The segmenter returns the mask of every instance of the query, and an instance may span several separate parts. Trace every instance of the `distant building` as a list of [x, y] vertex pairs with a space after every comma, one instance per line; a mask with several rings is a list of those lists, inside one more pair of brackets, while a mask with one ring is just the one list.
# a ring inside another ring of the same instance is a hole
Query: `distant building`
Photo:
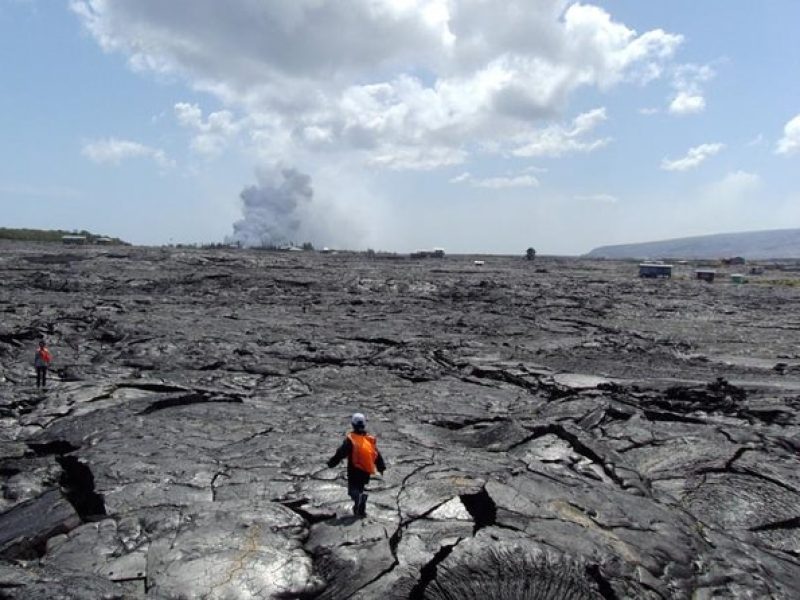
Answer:
[[112, 238], [106, 237], [99, 237], [94, 240], [94, 244], [101, 245], [110, 245], [114, 244], [114, 240]]
[[639, 266], [639, 277], [644, 278], [671, 278], [673, 265], [660, 263], [641, 263]]
[[730, 277], [732, 283], [736, 284], [740, 284], [745, 283], [747, 282], [746, 278], [744, 274], [740, 274], [736, 273], [738, 274], [731, 274]]
[[739, 256], [727, 258], [722, 260], [723, 264], [730, 265], [742, 265], [746, 264], [746, 258]]
[[485, 263], [485, 261], [481, 260], [474, 260], [473, 263], [476, 266], [483, 266]]
[[445, 256], [445, 252], [443, 248], [435, 248], [432, 250], [418, 250], [410, 253], [410, 258], [442, 258]]
[[695, 271], [695, 276], [697, 280], [705, 281], [711, 283], [713, 283], [716, 275], [716, 271], [708, 269], [700, 269]]
[[62, 238], [62, 243], [72, 245], [82, 245], [86, 244], [87, 240], [86, 236], [78, 235], [63, 235]]

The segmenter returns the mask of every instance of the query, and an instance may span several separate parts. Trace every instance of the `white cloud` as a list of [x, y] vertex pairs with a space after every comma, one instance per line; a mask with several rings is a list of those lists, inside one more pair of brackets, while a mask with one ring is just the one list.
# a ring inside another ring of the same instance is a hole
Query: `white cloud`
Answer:
[[713, 143], [709, 144], [704, 144], [691, 148], [684, 157], [673, 160], [666, 158], [662, 160], [661, 169], [669, 171], [683, 171], [695, 168], [711, 156], [715, 155], [724, 148], [724, 144], [718, 143]]
[[761, 177], [757, 174], [739, 170], [729, 173], [722, 179], [706, 186], [703, 191], [705, 197], [713, 200], [724, 201], [732, 201], [739, 200], [753, 192], [759, 188], [761, 184]]
[[467, 183], [473, 187], [479, 188], [496, 189], [504, 189], [528, 187], [539, 187], [539, 182], [536, 177], [527, 174], [502, 176], [486, 178], [475, 178], [469, 172], [465, 172], [450, 179], [450, 183]]
[[378, 149], [372, 152], [364, 151], [368, 156], [364, 159], [368, 165], [397, 170], [428, 170], [440, 167], [460, 164], [464, 161], [467, 155], [464, 151], [443, 146], [426, 148], [422, 147], [393, 147], [386, 142]]
[[143, 157], [152, 159], [160, 168], [169, 168], [174, 166], [174, 161], [168, 158], [163, 150], [147, 146], [137, 142], [112, 138], [87, 142], [83, 145], [82, 154], [98, 164], [107, 164], [118, 165], [124, 160]]
[[607, 119], [605, 108], [599, 108], [580, 115], [574, 119], [570, 127], [555, 124], [540, 130], [517, 136], [520, 145], [511, 151], [514, 156], [534, 157], [557, 157], [576, 152], [589, 152], [607, 145], [611, 140], [607, 138], [586, 139], [586, 135], [601, 123]]
[[469, 181], [472, 175], [468, 172], [464, 172], [454, 177], [449, 180], [450, 183], [460, 183]]
[[244, 125], [244, 121], [236, 121], [230, 111], [225, 110], [210, 113], [204, 121], [202, 111], [197, 104], [179, 102], [174, 105], [175, 114], [179, 124], [196, 132], [191, 140], [191, 149], [200, 154], [209, 155], [219, 154], [227, 145], [231, 139], [241, 131]]
[[593, 203], [608, 204], [614, 204], [618, 202], [618, 198], [612, 195], [603, 193], [598, 194], [582, 195], [577, 195], [573, 197], [579, 201], [584, 201]]
[[661, 75], [683, 38], [656, 28], [640, 34], [613, 19], [602, 8], [563, 0], [509, 0], [498, 4], [465, 0], [295, 0], [288, 2], [227, 1], [222, 11], [217, 0], [174, 0], [167, 2], [132, 0], [71, 0], [70, 5], [104, 50], [124, 53], [134, 69], [180, 75], [195, 88], [215, 95], [227, 108], [203, 118], [200, 107], [182, 102], [176, 113], [183, 124], [196, 131], [192, 144], [196, 151], [212, 153], [222, 149], [243, 121], [253, 143], [266, 154], [284, 156], [299, 152], [345, 152], [365, 164], [394, 169], [429, 169], [461, 163], [475, 151], [551, 156], [598, 148], [608, 140], [582, 140], [559, 129], [536, 132], [537, 123], [561, 113], [576, 90], [588, 87], [607, 89], [626, 82], [645, 82]]
[[676, 115], [684, 115], [700, 113], [706, 109], [706, 101], [702, 89], [702, 84], [713, 78], [715, 74], [712, 68], [708, 65], [701, 65], [688, 64], [679, 66], [675, 71], [672, 84], [677, 92], [669, 105], [669, 113]]
[[800, 150], [800, 113], [789, 121], [784, 125], [784, 135], [778, 142], [776, 150], [776, 154], [790, 155]]
[[659, 113], [661, 111], [657, 108], [653, 107], [643, 107], [645, 108], [640, 108], [638, 112], [643, 115], [648, 116], [654, 115]]
[[705, 108], [706, 104], [705, 99], [702, 95], [692, 94], [683, 91], [678, 93], [669, 105], [669, 111], [671, 114], [682, 115], [692, 114], [702, 112]]

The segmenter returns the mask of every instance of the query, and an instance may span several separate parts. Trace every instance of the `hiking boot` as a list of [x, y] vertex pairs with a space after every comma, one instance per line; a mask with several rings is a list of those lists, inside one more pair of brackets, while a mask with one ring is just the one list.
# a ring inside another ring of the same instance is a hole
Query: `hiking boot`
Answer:
[[357, 510], [357, 514], [362, 517], [366, 516], [366, 505], [368, 497], [368, 494], [362, 493], [359, 498]]

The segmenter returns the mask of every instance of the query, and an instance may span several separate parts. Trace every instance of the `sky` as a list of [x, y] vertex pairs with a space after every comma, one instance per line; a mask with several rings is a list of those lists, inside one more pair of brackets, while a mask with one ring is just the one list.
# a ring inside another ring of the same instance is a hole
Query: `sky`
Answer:
[[714, 233], [800, 227], [800, 3], [796, 0], [593, 0], [347, 0], [0, 0], [0, 226], [94, 231], [139, 244], [242, 242], [249, 245], [312, 242], [315, 246], [404, 252], [441, 246], [451, 253], [523, 253], [529, 246], [544, 254], [580, 255], [598, 246]]

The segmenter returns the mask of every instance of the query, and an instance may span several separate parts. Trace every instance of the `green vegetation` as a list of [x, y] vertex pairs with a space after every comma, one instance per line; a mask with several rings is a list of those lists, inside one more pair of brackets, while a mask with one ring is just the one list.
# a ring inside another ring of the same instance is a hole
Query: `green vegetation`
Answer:
[[20, 241], [49, 242], [62, 242], [63, 236], [82, 236], [86, 238], [86, 243], [91, 244], [96, 244], [98, 239], [108, 240], [108, 243], [122, 245], [128, 245], [127, 243], [119, 239], [92, 233], [85, 230], [78, 231], [52, 230], [4, 228], [0, 227], [0, 239]]

